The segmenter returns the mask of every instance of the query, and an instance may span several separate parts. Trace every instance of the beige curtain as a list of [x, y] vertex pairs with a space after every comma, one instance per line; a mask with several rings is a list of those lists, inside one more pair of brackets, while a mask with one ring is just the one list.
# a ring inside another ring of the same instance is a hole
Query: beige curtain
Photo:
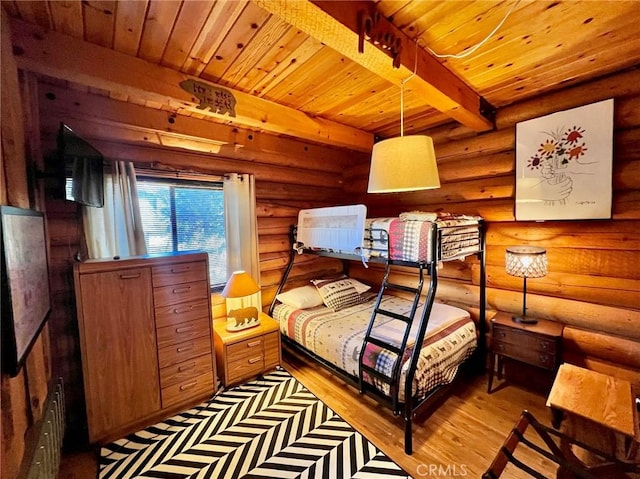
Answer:
[[83, 206], [83, 220], [89, 258], [102, 258], [125, 257], [146, 254], [146, 249], [136, 186], [135, 170], [133, 164], [128, 162], [118, 161], [113, 163], [112, 173], [104, 175], [104, 208], [99, 208]]
[[[227, 279], [234, 271], [243, 270], [249, 273], [256, 282], [260, 285], [260, 276], [258, 242], [256, 205], [255, 190], [255, 179], [253, 175], [232, 173], [225, 175], [223, 182], [223, 188], [225, 207], [226, 246], [227, 256]], [[252, 305], [261, 310], [261, 302], [260, 293], [253, 297]]]

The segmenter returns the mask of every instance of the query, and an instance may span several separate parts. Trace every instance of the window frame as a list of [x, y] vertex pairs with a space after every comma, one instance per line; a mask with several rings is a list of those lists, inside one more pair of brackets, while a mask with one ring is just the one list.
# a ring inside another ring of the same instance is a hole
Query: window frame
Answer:
[[[165, 171], [142, 168], [136, 168], [136, 180], [149, 181], [168, 184], [173, 184], [183, 182], [189, 186], [211, 188], [213, 183], [223, 192], [223, 176], [195, 173], [188, 172], [188, 173], [173, 171]], [[171, 225], [172, 245], [177, 244], [177, 227], [175, 215], [175, 195], [172, 188], [172, 194], [170, 195], [171, 209]], [[222, 291], [226, 283], [226, 280], [221, 283], [209, 284], [210, 293], [218, 293]], [[223, 205], [223, 213], [226, 219], [226, 212]]]

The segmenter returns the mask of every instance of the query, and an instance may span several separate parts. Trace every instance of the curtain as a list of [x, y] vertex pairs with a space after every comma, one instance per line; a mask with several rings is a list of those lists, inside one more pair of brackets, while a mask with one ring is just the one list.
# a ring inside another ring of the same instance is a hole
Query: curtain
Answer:
[[[225, 175], [223, 182], [223, 188], [225, 208], [226, 249], [227, 253], [227, 278], [235, 271], [242, 270], [250, 274], [256, 283], [260, 284], [260, 276], [258, 242], [256, 205], [255, 190], [255, 179], [253, 175], [232, 173]], [[260, 293], [252, 296], [250, 305], [262, 310]]]
[[113, 166], [111, 174], [104, 174], [104, 206], [100, 208], [83, 206], [83, 220], [89, 258], [112, 258], [116, 256], [123, 257], [146, 254], [146, 249], [136, 186], [136, 179], [134, 166], [131, 162], [115, 161]]

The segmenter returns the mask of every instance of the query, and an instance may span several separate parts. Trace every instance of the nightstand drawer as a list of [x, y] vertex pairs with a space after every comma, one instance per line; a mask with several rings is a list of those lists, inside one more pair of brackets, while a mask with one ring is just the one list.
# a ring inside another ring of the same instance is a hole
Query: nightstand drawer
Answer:
[[500, 325], [494, 325], [494, 330], [493, 335], [494, 341], [514, 345], [524, 349], [532, 349], [537, 351], [555, 354], [556, 350], [557, 340], [553, 338], [548, 338], [539, 334], [524, 330], [517, 330], [512, 328], [504, 327]]
[[238, 360], [229, 361], [228, 366], [229, 376], [227, 379], [228, 383], [232, 383], [238, 380], [253, 376], [261, 373], [264, 368], [264, 356], [262, 350], [255, 350], [252, 355], [247, 355]]
[[161, 388], [163, 388], [178, 383], [187, 381], [187, 380], [211, 371], [212, 363], [212, 354], [206, 354], [183, 362], [163, 368], [160, 371]]
[[227, 346], [227, 361], [232, 362], [252, 356], [255, 356], [257, 353], [262, 355], [264, 351], [264, 340], [262, 335], [258, 337], [252, 338]]
[[209, 318], [206, 317], [162, 328], [158, 328], [156, 333], [157, 337], [158, 348], [162, 348], [204, 336], [210, 337], [209, 321], [210, 322]]
[[205, 395], [213, 391], [213, 379], [212, 374], [208, 373], [184, 381], [170, 386], [162, 388], [162, 407], [166, 407], [188, 401], [192, 398]]
[[209, 318], [209, 297], [184, 303], [155, 308], [156, 326], [157, 328], [173, 325], [200, 318]]
[[198, 262], [177, 264], [172, 265], [152, 267], [152, 279], [154, 287], [166, 286], [196, 281], [206, 276], [206, 263], [202, 261]]
[[522, 347], [522, 345], [509, 343], [498, 340], [493, 344], [493, 351], [498, 354], [522, 361], [532, 365], [542, 367], [548, 369], [554, 369], [556, 365], [556, 356], [554, 352], [547, 352], [530, 349]]
[[180, 343], [176, 345], [160, 349], [159, 352], [159, 365], [161, 369], [171, 365], [177, 364], [204, 354], [211, 354], [211, 340], [209, 335], [203, 337]]

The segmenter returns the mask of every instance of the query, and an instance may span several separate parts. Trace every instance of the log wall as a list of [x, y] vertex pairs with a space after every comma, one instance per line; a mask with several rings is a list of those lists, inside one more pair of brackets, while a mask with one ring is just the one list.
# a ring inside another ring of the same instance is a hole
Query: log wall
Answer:
[[[0, 204], [43, 211], [43, 204], [40, 186], [29, 180], [26, 173], [41, 162], [37, 140], [33, 127], [38, 122], [34, 115], [35, 83], [33, 78], [27, 75], [23, 76], [21, 82], [12, 53], [6, 15], [0, 7], [1, 32], [2, 32], [0, 61], [1, 65], [1, 136], [2, 148], [0, 170]], [[48, 394], [49, 382], [51, 378], [51, 364], [49, 348], [49, 328], [46, 324], [16, 377], [11, 377], [3, 372], [0, 379], [1, 399], [1, 425], [2, 433], [0, 474], [3, 479], [17, 477], [25, 452], [31, 443], [29, 433], [34, 423], [42, 417], [42, 410]]]
[[[460, 126], [447, 126], [424, 132], [434, 138], [442, 185], [441, 189], [401, 194], [375, 195], [363, 194], [367, 180], [366, 166], [357, 166], [346, 172], [347, 191], [353, 195], [354, 201], [367, 204], [370, 216], [395, 215], [403, 211], [418, 210], [478, 214], [487, 219], [487, 295], [489, 308], [517, 313], [522, 309], [522, 280], [506, 275], [504, 257], [506, 247], [517, 244], [529, 244], [547, 248], [550, 271], [546, 277], [527, 280], [527, 304], [529, 314], [570, 325], [567, 358], [609, 372], [619, 365], [624, 376], [627, 370], [636, 370], [636, 380], [640, 380], [637, 363], [621, 360], [616, 349], [640, 348], [640, 274], [637, 267], [640, 259], [640, 69], [632, 70], [508, 106], [497, 112], [495, 132], [475, 134]], [[517, 122], [608, 98], [615, 98], [613, 181], [613, 211], [611, 220], [531, 222], [514, 220], [515, 177], [515, 126]], [[442, 300], [470, 307], [477, 306], [479, 278], [479, 263], [469, 258], [464, 264], [445, 264], [438, 289], [438, 297]], [[594, 334], [576, 334], [576, 330], [583, 330]], [[603, 340], [609, 347], [596, 347]]]

